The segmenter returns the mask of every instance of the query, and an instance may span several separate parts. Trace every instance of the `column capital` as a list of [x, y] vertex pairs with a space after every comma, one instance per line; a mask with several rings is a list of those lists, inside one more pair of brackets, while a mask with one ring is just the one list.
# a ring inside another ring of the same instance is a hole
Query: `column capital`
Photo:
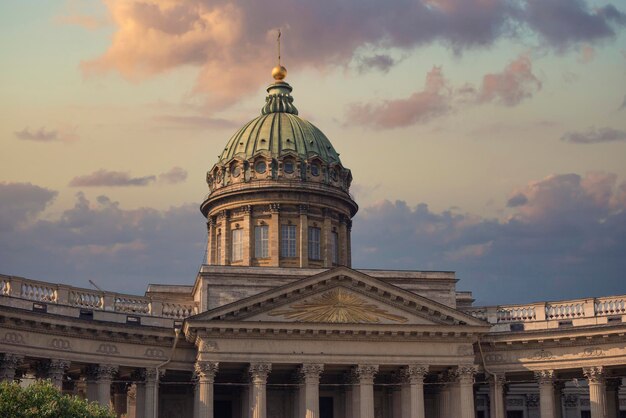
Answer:
[[5, 353], [0, 361], [0, 369], [14, 369], [19, 365], [20, 365], [24, 358], [24, 356], [16, 354], [9, 353]]
[[303, 215], [308, 213], [309, 209], [309, 205], [305, 204], [301, 204], [297, 206], [299, 207], [298, 208], [299, 214]]
[[425, 377], [429, 370], [429, 365], [414, 364], [412, 365], [405, 366], [400, 369], [400, 378], [402, 382], [409, 383], [422, 383]]
[[216, 375], [219, 369], [219, 362], [201, 361], [197, 361], [194, 366], [195, 373], [197, 377], [200, 382], [208, 382], [213, 383]]
[[[146, 383], [155, 383], [157, 378], [157, 372], [155, 368], [146, 368], [140, 371], [141, 375]], [[162, 372], [158, 373], [161, 374]]]
[[319, 380], [320, 376], [324, 369], [324, 365], [322, 364], [305, 363], [300, 366], [298, 370], [298, 374], [301, 381], [312, 380]]
[[555, 378], [556, 378], [556, 374], [554, 370], [539, 370], [533, 372], [535, 380], [540, 384], [554, 384]]
[[583, 373], [584, 375], [590, 383], [599, 383], [603, 382], [606, 376], [606, 372], [603, 366], [593, 366], [591, 367], [587, 367], [583, 368]]
[[252, 381], [256, 383], [266, 383], [268, 375], [271, 371], [272, 367], [271, 363], [250, 363], [248, 369], [248, 373]]
[[378, 365], [364, 364], [359, 364], [353, 368], [354, 372], [360, 383], [367, 381], [373, 381], [374, 377], [378, 373], [379, 367]]
[[459, 365], [453, 372], [456, 378], [459, 383], [465, 383], [474, 384], [474, 377], [477, 373], [477, 366], [469, 364], [467, 365]]
[[118, 366], [114, 365], [104, 364], [97, 365], [90, 365], [86, 368], [86, 372], [88, 379], [93, 381], [106, 380], [111, 380], [118, 370]]

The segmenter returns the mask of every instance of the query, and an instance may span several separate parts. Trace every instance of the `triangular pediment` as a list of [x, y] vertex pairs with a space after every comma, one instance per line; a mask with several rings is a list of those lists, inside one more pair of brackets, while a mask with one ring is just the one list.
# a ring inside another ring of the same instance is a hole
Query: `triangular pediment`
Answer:
[[206, 326], [208, 321], [212, 323], [227, 322], [343, 324], [442, 326], [466, 325], [485, 327], [485, 323], [459, 311], [362, 273], [345, 267], [340, 267], [259, 294], [191, 317], [187, 319], [189, 327]]

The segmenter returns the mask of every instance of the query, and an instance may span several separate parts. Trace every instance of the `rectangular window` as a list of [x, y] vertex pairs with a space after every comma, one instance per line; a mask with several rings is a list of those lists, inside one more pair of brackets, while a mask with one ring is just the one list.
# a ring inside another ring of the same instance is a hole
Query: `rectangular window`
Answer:
[[309, 259], [316, 260], [320, 260], [321, 258], [320, 243], [321, 229], [314, 227], [308, 227], [308, 247]]
[[221, 263], [221, 254], [222, 240], [222, 236], [219, 232], [216, 236], [216, 259], [214, 264], [216, 265], [220, 265]]
[[239, 261], [243, 260], [243, 229], [237, 229], [232, 231], [232, 246], [231, 261]]
[[332, 232], [331, 239], [331, 247], [332, 263], [334, 264], [338, 264], [339, 262], [339, 242], [338, 233], [336, 232]]
[[255, 226], [255, 258], [267, 258], [269, 255], [269, 228], [267, 225]]
[[281, 230], [281, 257], [296, 257], [296, 225], [282, 225]]

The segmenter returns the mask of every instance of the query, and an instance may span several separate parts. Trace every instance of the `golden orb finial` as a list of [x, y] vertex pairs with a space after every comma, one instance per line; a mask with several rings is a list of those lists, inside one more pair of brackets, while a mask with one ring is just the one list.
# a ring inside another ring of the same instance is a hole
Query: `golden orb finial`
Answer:
[[272, 70], [272, 76], [275, 80], [280, 81], [282, 81], [287, 75], [287, 70], [284, 66], [280, 65], [275, 67]]

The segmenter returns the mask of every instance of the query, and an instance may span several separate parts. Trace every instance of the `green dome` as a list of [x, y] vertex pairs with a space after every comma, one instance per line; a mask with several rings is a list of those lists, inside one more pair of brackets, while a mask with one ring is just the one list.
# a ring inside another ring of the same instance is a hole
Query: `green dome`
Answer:
[[237, 157], [248, 160], [262, 153], [272, 158], [279, 159], [287, 154], [296, 155], [302, 160], [306, 160], [316, 156], [320, 158], [323, 163], [329, 164], [340, 163], [339, 155], [335, 150], [328, 138], [314, 125], [298, 116], [298, 112], [293, 103], [293, 99], [290, 94], [291, 88], [286, 82], [277, 82], [268, 88], [269, 95], [263, 108], [260, 116], [247, 123], [229, 140], [220, 157], [220, 163], [226, 163]]
[[268, 95], [260, 116], [247, 123], [230, 139], [220, 155], [219, 160], [207, 174], [207, 183], [212, 193], [220, 189], [226, 189], [248, 183], [252, 187], [258, 187], [262, 181], [266, 188], [295, 182], [322, 185], [348, 193], [352, 179], [350, 170], [342, 166], [339, 156], [329, 140], [316, 126], [298, 116], [298, 111], [293, 104], [292, 87], [284, 81], [278, 81], [267, 87]]

